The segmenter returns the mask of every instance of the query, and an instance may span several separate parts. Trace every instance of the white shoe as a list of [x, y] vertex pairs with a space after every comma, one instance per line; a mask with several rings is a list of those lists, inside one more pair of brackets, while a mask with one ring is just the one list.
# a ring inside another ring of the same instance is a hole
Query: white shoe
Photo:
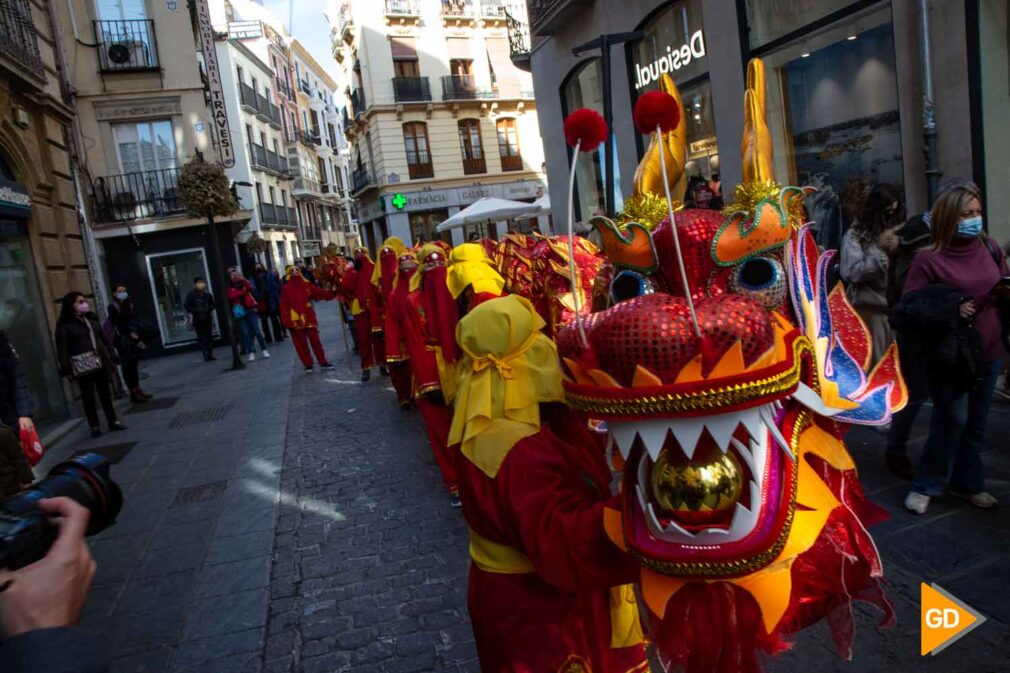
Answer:
[[256, 358], [254, 353], [249, 353], [247, 359], [248, 362], [254, 362]]
[[975, 494], [967, 494], [959, 492], [953, 489], [949, 489], [951, 494], [959, 498], [967, 500], [974, 506], [979, 508], [986, 509], [993, 508], [998, 504], [998, 500], [993, 496], [987, 492], [983, 491]]
[[925, 514], [930, 502], [930, 496], [918, 493], [914, 491], [910, 491], [904, 502], [905, 509], [917, 514]]
[[269, 359], [270, 357], [270, 352], [265, 349], [263, 350], [262, 351], [262, 357], [265, 359]]

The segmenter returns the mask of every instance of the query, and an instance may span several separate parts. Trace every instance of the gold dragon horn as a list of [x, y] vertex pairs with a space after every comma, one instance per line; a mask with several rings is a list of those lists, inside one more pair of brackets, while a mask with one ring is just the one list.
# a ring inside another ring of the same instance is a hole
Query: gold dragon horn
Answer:
[[[686, 141], [686, 116], [678, 89], [669, 74], [662, 74], [659, 82], [660, 89], [674, 97], [681, 112], [679, 123], [673, 130], [662, 134], [667, 174], [672, 198], [682, 201], [687, 187], [687, 177], [684, 172], [687, 152]], [[659, 148], [656, 134], [652, 134], [652, 138], [643, 158], [635, 172], [634, 181], [634, 197], [642, 197], [649, 194], [665, 198]]]
[[765, 66], [760, 59], [755, 58], [748, 63], [747, 86], [744, 102], [744, 111], [745, 117], [741, 147], [743, 160], [742, 173], [744, 183], [765, 183], [774, 181], [772, 138], [767, 125], [766, 89]]

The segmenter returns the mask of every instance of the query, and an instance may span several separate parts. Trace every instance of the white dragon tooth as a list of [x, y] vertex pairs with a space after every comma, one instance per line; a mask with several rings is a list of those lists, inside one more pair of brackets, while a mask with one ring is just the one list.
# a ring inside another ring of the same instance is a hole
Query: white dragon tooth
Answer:
[[768, 433], [766, 432], [760, 440], [751, 440], [749, 445], [755, 468], [752, 474], [753, 479], [759, 486], [763, 484], [764, 477], [764, 473], [767, 463]]
[[730, 441], [740, 422], [739, 415], [734, 413], [710, 417], [706, 421], [705, 426], [715, 442], [722, 452], [727, 453]]
[[642, 421], [638, 426], [637, 431], [639, 436], [642, 440], [650, 457], [655, 462], [656, 462], [666, 440], [669, 430], [669, 424], [665, 419]]
[[634, 423], [624, 422], [611, 422], [609, 425], [609, 431], [616, 442], [624, 459], [628, 460], [637, 432], [637, 428]]
[[701, 417], [683, 417], [671, 422], [669, 428], [673, 433], [683, 452], [689, 461], [692, 459], [702, 432], [705, 426], [705, 420]]
[[729, 529], [724, 531], [727, 536], [734, 539], [740, 539], [754, 529], [757, 519], [757, 513], [750, 510], [737, 503], [734, 509], [734, 514]]
[[731, 443], [736, 449], [738, 454], [742, 458], [749, 468], [752, 475], [756, 475], [757, 472], [753, 454], [741, 441], [735, 438], [731, 438]]
[[[671, 520], [669, 524], [665, 528], [662, 532], [669, 534], [677, 534], [685, 536], [688, 538], [693, 540], [694, 534], [681, 527], [675, 522]], [[649, 504], [650, 509], [651, 511], [653, 505]], [[652, 516], [655, 516], [654, 511]]]
[[771, 435], [791, 460], [795, 461], [795, 456], [791, 448], [779, 429], [775, 421], [774, 415], [766, 408], [762, 408], [762, 417]]
[[762, 421], [759, 408], [749, 408], [740, 413], [739, 421], [743, 424], [752, 438], [759, 441], [767, 432]]
[[795, 400], [817, 414], [830, 417], [838, 414], [843, 410], [827, 406], [819, 394], [801, 381], [792, 396]]

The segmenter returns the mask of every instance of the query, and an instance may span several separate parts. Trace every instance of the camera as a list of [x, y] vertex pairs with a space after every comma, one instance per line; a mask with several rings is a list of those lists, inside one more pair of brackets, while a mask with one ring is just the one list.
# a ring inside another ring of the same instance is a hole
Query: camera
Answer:
[[44, 557], [57, 535], [58, 528], [37, 505], [38, 500], [56, 497], [69, 497], [89, 510], [90, 516], [86, 535], [94, 535], [113, 525], [121, 509], [123, 500], [121, 490], [111, 478], [109, 461], [99, 453], [86, 453], [61, 463], [52, 468], [48, 475], [17, 495], [0, 502], [0, 567], [15, 571]]

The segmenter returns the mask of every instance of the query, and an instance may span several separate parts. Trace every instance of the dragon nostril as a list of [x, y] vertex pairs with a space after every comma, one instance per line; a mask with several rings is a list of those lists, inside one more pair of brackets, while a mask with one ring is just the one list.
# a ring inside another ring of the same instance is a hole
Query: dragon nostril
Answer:
[[742, 266], [739, 277], [743, 286], [755, 289], [763, 289], [776, 280], [777, 275], [775, 267], [770, 260], [763, 258], [757, 258], [748, 261]]

